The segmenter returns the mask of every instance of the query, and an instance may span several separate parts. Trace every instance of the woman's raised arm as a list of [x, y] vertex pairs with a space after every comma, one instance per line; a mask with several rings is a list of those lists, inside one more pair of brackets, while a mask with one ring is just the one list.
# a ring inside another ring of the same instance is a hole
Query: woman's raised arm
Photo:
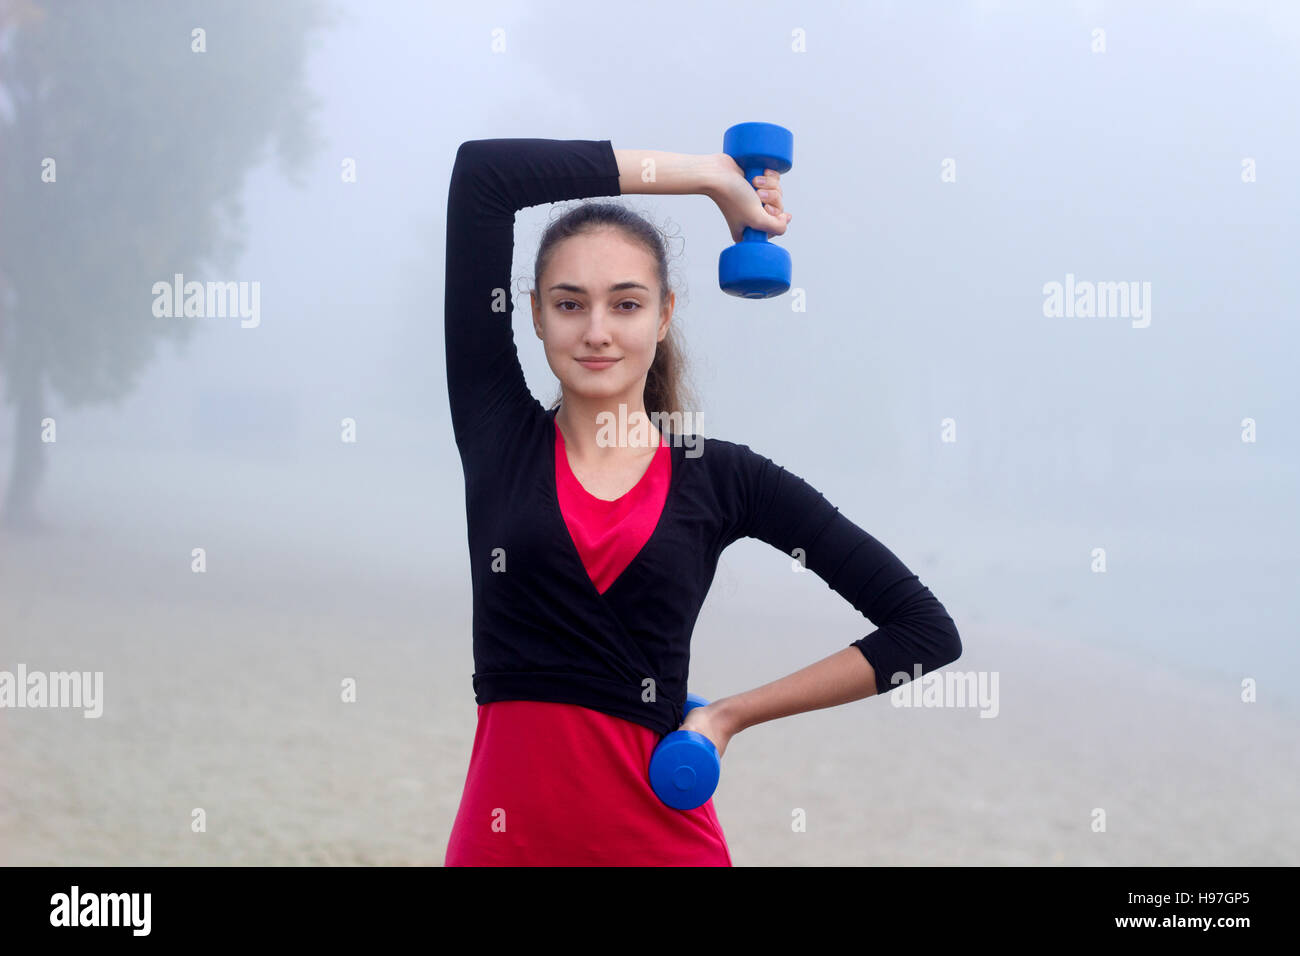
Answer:
[[[631, 149], [614, 150], [609, 140], [558, 140], [534, 138], [499, 138], [465, 141], [458, 149], [450, 179], [447, 207], [445, 314], [446, 371], [454, 437], [462, 455], [482, 442], [506, 440], [506, 431], [539, 404], [526, 386], [511, 326], [513, 303], [510, 286], [515, 212], [524, 207], [563, 200], [637, 193], [706, 195], [719, 205], [735, 238], [746, 224], [780, 236], [791, 216], [781, 209], [779, 181], [748, 184], [741, 169], [725, 153], [691, 154]], [[770, 190], [767, 205], [756, 191], [759, 186]]]
[[447, 205], [446, 268], [444, 315], [447, 377], [453, 432], [462, 456], [470, 449], [508, 439], [508, 429], [540, 404], [526, 387], [510, 322], [513, 305], [510, 280], [514, 245], [515, 211], [542, 203], [619, 194], [620, 172], [609, 140], [563, 140], [512, 138], [471, 140], [459, 146], [451, 174]]
[[746, 182], [743, 169], [726, 153], [688, 154], [650, 150], [616, 149], [620, 189], [623, 194], [700, 194], [711, 198], [723, 213], [733, 240], [739, 242], [746, 226], [777, 236], [784, 234], [792, 216], [783, 209], [779, 172], [768, 170], [760, 181]]

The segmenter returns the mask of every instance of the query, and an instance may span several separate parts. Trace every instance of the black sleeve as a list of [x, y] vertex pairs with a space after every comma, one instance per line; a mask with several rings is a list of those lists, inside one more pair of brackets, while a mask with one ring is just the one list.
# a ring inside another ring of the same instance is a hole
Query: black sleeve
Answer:
[[484, 436], [499, 436], [536, 400], [529, 391], [521, 368], [511, 326], [512, 301], [510, 279], [514, 242], [514, 215], [517, 210], [537, 204], [595, 196], [620, 195], [617, 163], [610, 140], [561, 140], [514, 138], [466, 141], [459, 147], [451, 174], [447, 205], [445, 316], [446, 369], [453, 431], [462, 454]]
[[734, 535], [760, 539], [801, 561], [878, 628], [848, 645], [857, 647], [875, 670], [878, 694], [913, 679], [916, 664], [922, 675], [957, 660], [963, 650], [955, 623], [935, 596], [887, 547], [838, 511], [823, 495], [803, 479], [742, 445], [739, 463], [741, 503]]

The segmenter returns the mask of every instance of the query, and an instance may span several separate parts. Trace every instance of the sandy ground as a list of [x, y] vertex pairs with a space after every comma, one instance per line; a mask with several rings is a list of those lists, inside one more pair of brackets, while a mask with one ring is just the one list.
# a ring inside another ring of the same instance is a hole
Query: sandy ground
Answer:
[[[198, 576], [178, 557], [89, 531], [0, 539], [0, 669], [104, 671], [104, 714], [94, 720], [74, 710], [0, 709], [0, 864], [441, 864], [463, 781], [474, 730], [467, 575], [433, 574], [400, 560], [382, 573], [322, 560], [313, 565], [289, 548]], [[998, 671], [999, 714], [991, 720], [974, 708], [898, 708], [882, 697], [758, 725], [732, 739], [715, 803], [736, 865], [1024, 864], [1035, 865], [1294, 865], [1300, 857], [1297, 725], [1286, 712], [1240, 701], [1236, 685], [1196, 685], [1084, 645], [966, 626], [960, 670]], [[789, 633], [812, 624], [712, 600], [698, 626], [691, 685], [718, 697], [769, 681], [840, 648], [838, 637], [790, 647]], [[357, 703], [339, 701], [344, 678], [357, 681]], [[206, 833], [190, 830], [195, 807], [206, 813]], [[1097, 808], [1105, 812], [1105, 832], [1092, 828]], [[795, 815], [806, 816], [806, 831], [792, 828]]]

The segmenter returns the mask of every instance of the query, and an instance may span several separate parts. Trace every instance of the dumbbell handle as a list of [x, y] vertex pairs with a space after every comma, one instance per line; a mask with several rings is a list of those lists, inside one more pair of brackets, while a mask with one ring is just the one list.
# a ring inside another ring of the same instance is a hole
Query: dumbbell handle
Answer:
[[[765, 231], [747, 226], [743, 228], [741, 242], [768, 242], [768, 235]], [[757, 191], [760, 187], [754, 185], [754, 179], [759, 176], [765, 175], [766, 167], [759, 165], [745, 167], [745, 173], [746, 181]]]

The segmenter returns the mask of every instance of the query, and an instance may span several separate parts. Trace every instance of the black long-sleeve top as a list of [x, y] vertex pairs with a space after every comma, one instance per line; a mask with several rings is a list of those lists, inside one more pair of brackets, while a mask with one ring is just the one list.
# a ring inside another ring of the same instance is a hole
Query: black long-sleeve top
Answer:
[[464, 473], [473, 604], [473, 686], [478, 704], [513, 699], [567, 702], [624, 718], [666, 734], [681, 725], [687, 689], [691, 634], [723, 549], [742, 537], [755, 537], [792, 556], [802, 551], [804, 563], [878, 628], [853, 642], [875, 670], [878, 691], [914, 677], [914, 664], [926, 673], [958, 659], [962, 648], [955, 624], [939, 601], [892, 552], [846, 517], [809, 483], [746, 446], [717, 438], [674, 436], [670, 427], [658, 426], [671, 446], [671, 481], [662, 513], [649, 541], [603, 594], [590, 579], [563, 519], [556, 494], [554, 409], [546, 410], [527, 388], [512, 333], [510, 287], [515, 211], [535, 204], [620, 194], [618, 167], [610, 141], [519, 139], [471, 140], [460, 145], [451, 176], [447, 208], [445, 315], [446, 364], [452, 426]]

